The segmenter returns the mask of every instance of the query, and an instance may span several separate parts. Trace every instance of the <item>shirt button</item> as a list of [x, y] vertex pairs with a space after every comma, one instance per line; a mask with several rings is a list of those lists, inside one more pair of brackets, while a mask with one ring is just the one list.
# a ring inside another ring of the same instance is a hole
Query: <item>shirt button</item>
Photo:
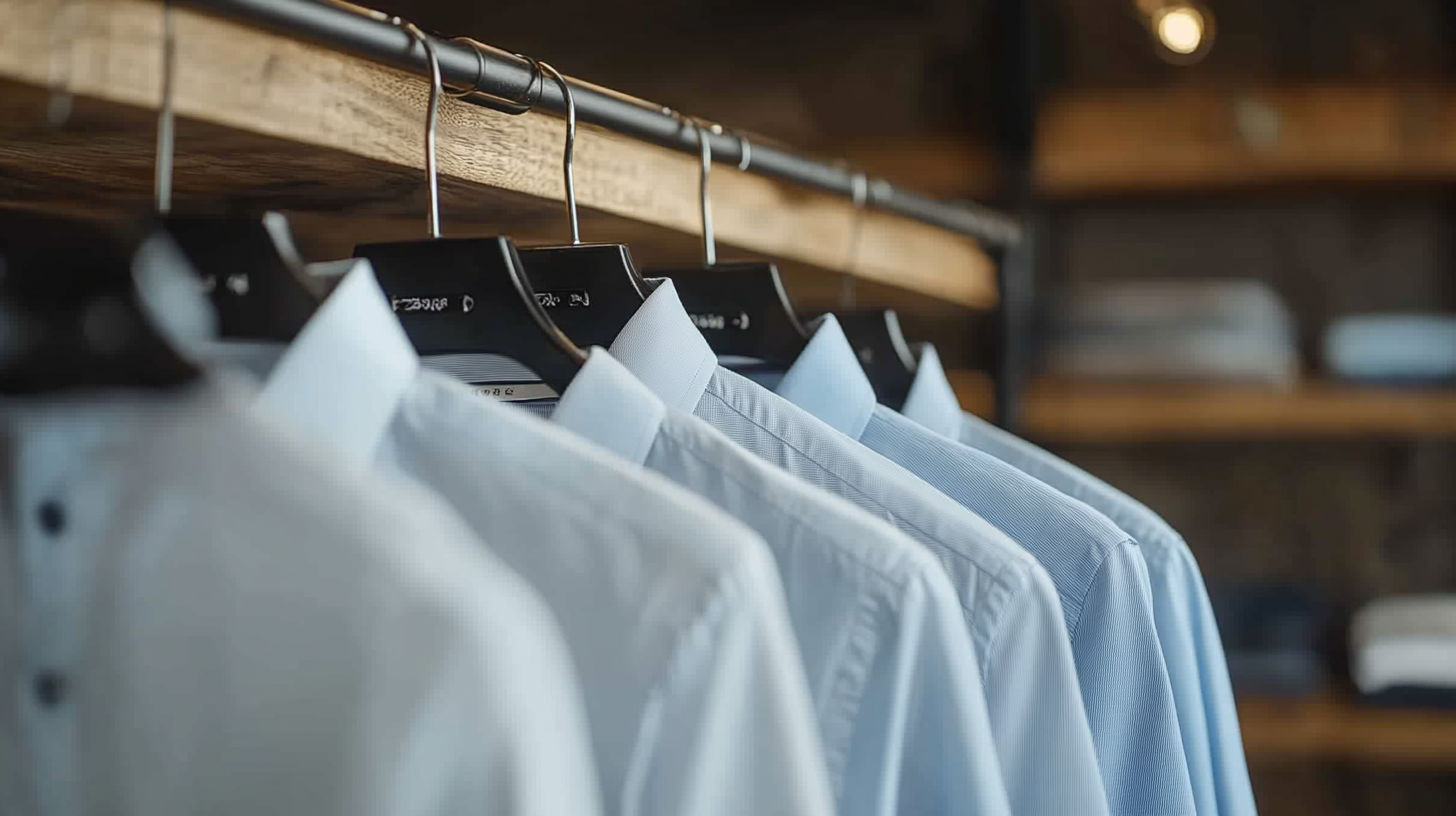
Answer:
[[66, 519], [64, 508], [58, 501], [52, 499], [43, 501], [38, 508], [38, 519], [41, 529], [46, 533], [53, 536], [61, 533], [65, 527]]
[[43, 707], [50, 708], [57, 706], [65, 699], [67, 689], [66, 678], [61, 674], [54, 671], [45, 670], [38, 673], [34, 678], [33, 689], [35, 696]]

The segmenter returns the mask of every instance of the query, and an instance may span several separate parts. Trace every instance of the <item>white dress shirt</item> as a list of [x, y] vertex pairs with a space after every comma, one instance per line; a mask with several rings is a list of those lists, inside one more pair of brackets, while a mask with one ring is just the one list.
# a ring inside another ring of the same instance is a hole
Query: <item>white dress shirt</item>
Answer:
[[196, 816], [423, 814], [593, 814], [598, 807], [581, 703], [560, 635], [533, 591], [485, 552], [455, 514], [433, 497], [401, 481], [366, 474], [250, 410], [253, 394], [238, 383], [205, 377], [200, 383], [169, 393], [119, 393], [0, 402], [0, 447], [5, 455], [0, 556], [0, 811], [8, 815]]
[[366, 263], [358, 261], [287, 350], [237, 346], [219, 350], [266, 376], [258, 406], [361, 460], [370, 459], [428, 486], [455, 507], [493, 551], [540, 592], [559, 622], [581, 675], [606, 812], [623, 816], [782, 814], [786, 816], [828, 816], [833, 807], [811, 701], [772, 557], [756, 534], [707, 502], [651, 473], [629, 465], [564, 429], [471, 392], [467, 386], [423, 368]]

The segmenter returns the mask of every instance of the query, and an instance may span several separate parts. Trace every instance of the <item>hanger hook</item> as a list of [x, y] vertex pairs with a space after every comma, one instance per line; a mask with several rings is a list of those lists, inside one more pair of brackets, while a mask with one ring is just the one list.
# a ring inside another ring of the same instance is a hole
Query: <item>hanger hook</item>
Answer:
[[705, 266], [715, 266], [717, 260], [715, 235], [712, 217], [709, 183], [713, 155], [707, 129], [679, 112], [669, 108], [663, 108], [663, 111], [677, 120], [682, 128], [692, 128], [700, 148], [701, 164], [700, 169], [699, 199], [703, 241], [703, 257]]
[[709, 190], [709, 182], [713, 157], [711, 142], [706, 129], [698, 124], [694, 124], [700, 148], [701, 164], [699, 192], [702, 228], [704, 244], [704, 262], [709, 268], [717, 264], [715, 235]]
[[750, 168], [752, 159], [751, 144], [747, 138], [740, 133], [734, 133], [735, 137], [738, 142], [740, 150], [740, 160], [737, 167], [739, 171], [747, 172]]
[[543, 61], [533, 60], [542, 72], [549, 74], [559, 87], [564, 100], [566, 111], [566, 133], [563, 157], [563, 166], [566, 206], [570, 229], [572, 246], [581, 244], [574, 178], [574, 147], [576, 136], [576, 108], [572, 91], [565, 77], [551, 65]]
[[[63, 0], [53, 15], [49, 32], [47, 122], [50, 127], [61, 128], [68, 122], [74, 106], [74, 96], [70, 91], [72, 75], [74, 70], [75, 42], [80, 25], [75, 18], [79, 16], [84, 18], [86, 11], [83, 0]], [[57, 57], [63, 45], [65, 53]]]
[[872, 195], [870, 183], [866, 174], [862, 171], [855, 171], [851, 178], [852, 200], [855, 212], [846, 257], [844, 274], [841, 285], [841, 308], [854, 309], [857, 302], [857, 281], [856, 272], [867, 201]]
[[171, 0], [164, 0], [162, 7], [162, 67], [161, 98], [158, 112], [154, 185], [155, 204], [158, 214], [166, 215], [171, 212], [175, 143], [174, 115], [175, 69], [175, 40]]
[[433, 45], [423, 31], [415, 24], [395, 16], [388, 18], [388, 22], [400, 28], [412, 37], [424, 50], [430, 70], [431, 80], [427, 111], [425, 141], [427, 186], [428, 195], [427, 228], [430, 238], [441, 238], [437, 150], [437, 136], [439, 104], [443, 89], [442, 77], [438, 57]]

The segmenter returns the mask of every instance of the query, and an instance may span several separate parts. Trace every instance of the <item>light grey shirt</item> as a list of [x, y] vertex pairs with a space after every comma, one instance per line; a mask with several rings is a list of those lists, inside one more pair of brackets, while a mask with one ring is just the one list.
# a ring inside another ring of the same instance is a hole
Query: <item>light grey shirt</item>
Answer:
[[116, 393], [0, 402], [4, 515], [0, 527], [0, 812], [112, 816], [437, 814], [594, 814], [598, 808], [581, 700], [560, 634], [535, 593], [480, 546], [469, 529], [441, 502], [407, 483], [368, 473], [250, 410], [252, 393], [236, 383], [208, 379], [171, 394]]

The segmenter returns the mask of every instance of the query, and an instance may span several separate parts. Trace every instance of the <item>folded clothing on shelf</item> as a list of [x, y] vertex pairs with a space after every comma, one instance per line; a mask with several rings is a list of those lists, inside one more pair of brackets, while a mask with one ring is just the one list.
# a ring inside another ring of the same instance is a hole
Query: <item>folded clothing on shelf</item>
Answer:
[[1345, 317], [1331, 323], [1324, 335], [1324, 360], [1333, 375], [1349, 380], [1384, 383], [1437, 384], [1456, 381], [1456, 315], [1430, 315], [1368, 314]]
[[1286, 387], [1297, 381], [1300, 365], [1294, 321], [1282, 300], [1267, 284], [1253, 280], [1203, 281], [1150, 280], [1110, 284], [1076, 290], [1058, 313], [1047, 366], [1054, 375], [1083, 379], [1188, 382], [1250, 383]]
[[1456, 705], [1456, 593], [1381, 598], [1370, 602], [1353, 616], [1350, 634], [1352, 679], [1359, 690], [1377, 702], [1417, 705]]
[[1237, 693], [1299, 696], [1317, 693], [1326, 684], [1325, 660], [1319, 649], [1325, 617], [1322, 603], [1297, 587], [1242, 585], [1216, 589], [1210, 594], [1224, 644], [1231, 681]]

